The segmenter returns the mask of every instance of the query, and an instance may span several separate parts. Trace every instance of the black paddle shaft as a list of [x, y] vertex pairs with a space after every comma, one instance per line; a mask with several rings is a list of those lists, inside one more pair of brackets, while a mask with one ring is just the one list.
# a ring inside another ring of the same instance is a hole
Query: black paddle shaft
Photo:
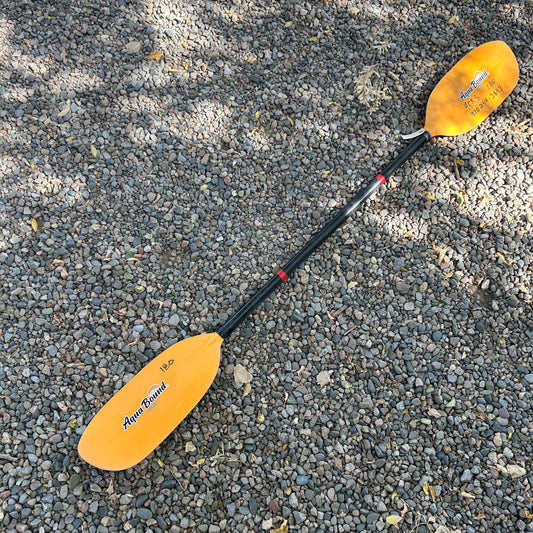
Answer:
[[318, 232], [269, 280], [266, 284], [216, 332], [223, 338], [227, 339], [246, 317], [250, 314], [300, 266], [309, 256], [341, 226], [362, 203], [379, 189], [380, 185], [385, 183], [387, 178], [419, 149], [424, 143], [430, 139], [430, 135], [426, 130], [401, 152], [399, 156], [395, 159], [363, 189]]

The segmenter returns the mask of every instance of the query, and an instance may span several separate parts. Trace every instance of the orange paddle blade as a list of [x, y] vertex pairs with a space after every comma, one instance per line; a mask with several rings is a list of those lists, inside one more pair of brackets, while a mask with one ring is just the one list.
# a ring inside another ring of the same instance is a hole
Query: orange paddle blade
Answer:
[[511, 49], [503, 41], [491, 41], [476, 48], [465, 56], [445, 75], [432, 92], [427, 105], [425, 128], [432, 136], [454, 136], [468, 132], [486, 118], [512, 91], [517, 84], [519, 72], [517, 61]]
[[143, 459], [163, 441], [187, 415], [205, 394], [213, 381], [219, 367], [221, 346], [223, 339], [216, 332], [188, 338], [173, 345], [164, 351], [147, 365], [109, 400], [88, 425], [78, 445], [78, 452], [85, 461], [99, 468], [107, 470], [122, 470], [133, 466]]

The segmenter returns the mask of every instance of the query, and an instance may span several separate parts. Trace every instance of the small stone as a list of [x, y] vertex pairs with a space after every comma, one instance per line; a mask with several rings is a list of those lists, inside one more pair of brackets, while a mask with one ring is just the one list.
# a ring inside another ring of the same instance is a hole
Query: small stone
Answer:
[[249, 383], [252, 381], [253, 377], [251, 373], [245, 368], [241, 364], [237, 364], [234, 368], [234, 379], [236, 383]]
[[410, 285], [403, 281], [399, 281], [397, 282], [396, 283], [396, 289], [400, 292], [404, 293], [409, 291], [410, 289]]
[[71, 490], [77, 487], [81, 482], [81, 478], [80, 474], [74, 473], [69, 479], [68, 486], [69, 484], [69, 489]]
[[55, 444], [59, 443], [62, 439], [62, 435], [58, 433], [56, 434], [55, 434], [50, 437], [49, 436], [48, 442]]
[[126, 52], [129, 54], [135, 54], [139, 52], [142, 46], [142, 43], [138, 41], [130, 41], [126, 46]]
[[306, 521], [307, 517], [304, 513], [297, 511], [293, 514], [296, 523], [297, 525], [301, 525], [302, 524]]
[[380, 513], [386, 512], [387, 511], [387, 507], [385, 503], [381, 501], [377, 503], [376, 510]]
[[360, 408], [363, 409], [372, 409], [374, 405], [374, 404], [370, 396], [367, 396], [363, 398], [359, 405]]
[[256, 515], [258, 511], [258, 505], [257, 500], [253, 497], [251, 497], [248, 503], [249, 503], [249, 506], [250, 512], [252, 515]]
[[295, 492], [292, 492], [289, 497], [288, 501], [292, 508], [298, 508], [299, 504], [298, 498]]
[[277, 501], [275, 500], [271, 500], [269, 503], [269, 510], [273, 513], [278, 513], [280, 509], [280, 507]]
[[461, 477], [461, 482], [468, 482], [472, 480], [473, 476], [472, 472], [470, 469], [466, 469], [463, 473]]
[[395, 271], [400, 271], [405, 265], [405, 259], [400, 257], [394, 259], [393, 268]]
[[153, 513], [147, 508], [143, 507], [139, 509], [138, 508], [137, 515], [138, 517], [145, 520], [151, 519], [153, 517]]

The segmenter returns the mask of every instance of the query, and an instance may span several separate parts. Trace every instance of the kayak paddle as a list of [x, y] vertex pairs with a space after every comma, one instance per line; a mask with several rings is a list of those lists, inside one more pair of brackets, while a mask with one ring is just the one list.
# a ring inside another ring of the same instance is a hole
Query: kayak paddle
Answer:
[[288, 278], [318, 247], [336, 231], [364, 201], [379, 189], [393, 173], [402, 164], [432, 137], [457, 135], [468, 132], [487, 117], [512, 92], [518, 81], [518, 65], [512, 50], [503, 41], [494, 41], [479, 46], [464, 57], [445, 75], [432, 92], [427, 105], [425, 127], [400, 154], [317, 233], [240, 309], [215, 333], [203, 334], [188, 338], [169, 347], [149, 363], [113, 396], [94, 417], [85, 430], [78, 444], [78, 452], [85, 461], [101, 469], [115, 471], [132, 467], [146, 457], [167, 437], [195, 406], [208, 390], [218, 371], [222, 344], [249, 314]]

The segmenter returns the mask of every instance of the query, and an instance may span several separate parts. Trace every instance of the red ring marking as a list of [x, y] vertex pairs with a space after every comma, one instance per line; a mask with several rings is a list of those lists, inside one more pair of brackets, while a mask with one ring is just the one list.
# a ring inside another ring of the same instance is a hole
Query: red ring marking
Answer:
[[381, 174], [379, 174], [374, 178], [380, 181], [383, 186], [386, 182], [386, 178]]
[[288, 279], [288, 275], [281, 269], [277, 272], [277, 275], [281, 278], [282, 282], [284, 282]]

